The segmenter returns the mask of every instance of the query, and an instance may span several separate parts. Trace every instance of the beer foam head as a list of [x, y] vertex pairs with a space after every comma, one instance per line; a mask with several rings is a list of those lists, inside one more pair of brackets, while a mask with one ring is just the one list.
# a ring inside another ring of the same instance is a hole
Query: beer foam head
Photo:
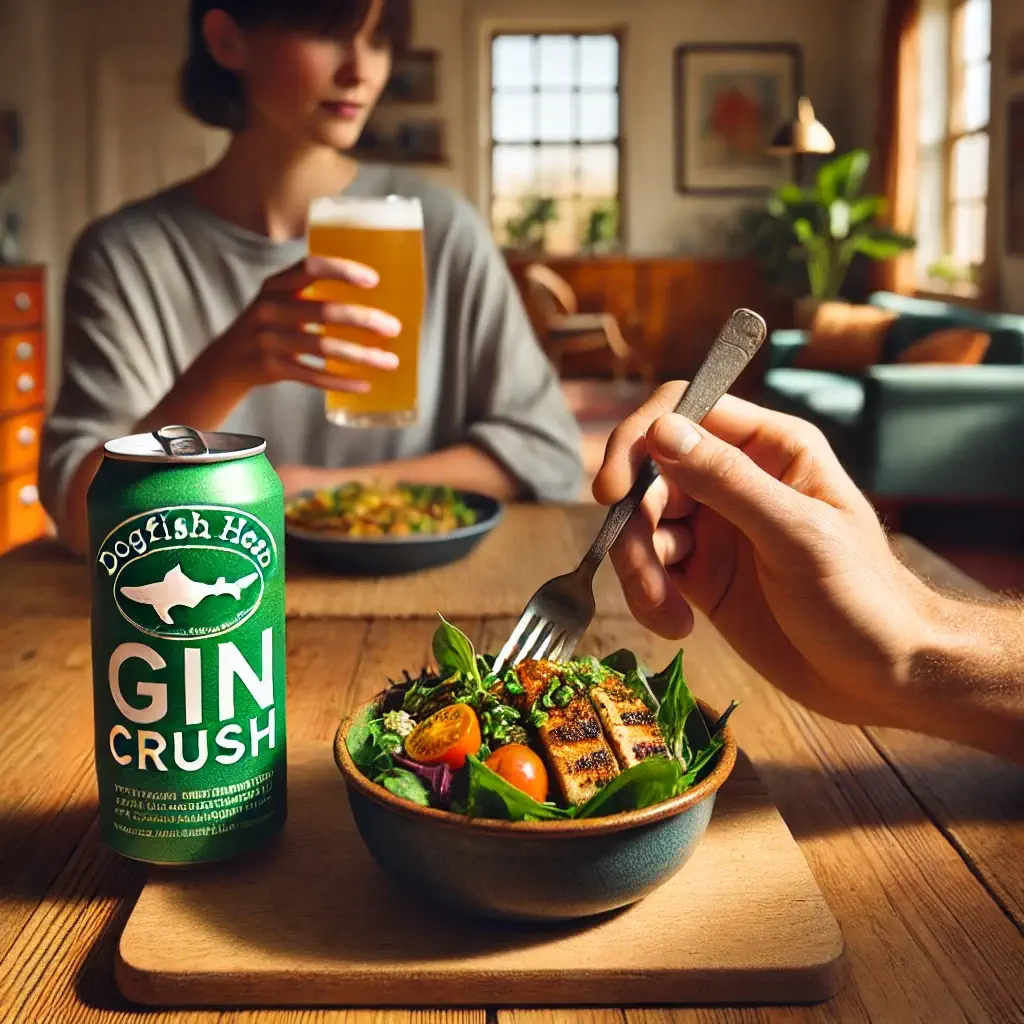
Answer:
[[423, 213], [419, 199], [394, 196], [383, 198], [320, 197], [311, 202], [309, 212], [309, 225], [314, 226], [332, 226], [387, 230], [423, 230]]

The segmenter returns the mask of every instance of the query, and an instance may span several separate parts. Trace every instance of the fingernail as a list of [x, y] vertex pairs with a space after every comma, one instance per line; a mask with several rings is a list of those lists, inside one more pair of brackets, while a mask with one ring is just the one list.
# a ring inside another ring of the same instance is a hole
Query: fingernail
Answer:
[[371, 326], [380, 332], [390, 336], [397, 336], [401, 331], [401, 322], [394, 317], [384, 313], [377, 313], [371, 317]]
[[701, 440], [701, 434], [689, 420], [681, 416], [674, 415], [665, 417], [657, 433], [657, 445], [668, 457], [679, 458], [688, 455], [694, 450]]

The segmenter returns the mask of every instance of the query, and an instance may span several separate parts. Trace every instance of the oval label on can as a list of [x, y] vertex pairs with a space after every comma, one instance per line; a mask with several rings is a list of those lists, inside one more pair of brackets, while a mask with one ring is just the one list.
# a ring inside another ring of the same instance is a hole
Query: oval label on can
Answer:
[[277, 552], [272, 532], [258, 518], [243, 510], [219, 506], [179, 506], [143, 513], [119, 524], [106, 536], [97, 553], [98, 586], [111, 585], [115, 604], [125, 620], [139, 631], [154, 637], [184, 640], [220, 635], [237, 628], [257, 611], [263, 596], [266, 577], [276, 570]]

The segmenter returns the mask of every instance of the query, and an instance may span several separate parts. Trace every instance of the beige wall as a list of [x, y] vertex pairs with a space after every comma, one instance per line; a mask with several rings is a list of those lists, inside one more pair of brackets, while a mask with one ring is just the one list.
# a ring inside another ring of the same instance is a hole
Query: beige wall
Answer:
[[1007, 48], [1012, 32], [1024, 32], [1024, 2], [1020, 0], [993, 0], [993, 59], [991, 159], [992, 163], [991, 188], [991, 208], [994, 219], [994, 241], [1002, 302], [1007, 309], [1024, 314], [1024, 256], [1010, 257], [1006, 247], [1006, 218], [1004, 214], [1006, 185], [1006, 138], [1008, 102], [1012, 96], [1024, 95], [1024, 74], [1010, 80], [1007, 67]]

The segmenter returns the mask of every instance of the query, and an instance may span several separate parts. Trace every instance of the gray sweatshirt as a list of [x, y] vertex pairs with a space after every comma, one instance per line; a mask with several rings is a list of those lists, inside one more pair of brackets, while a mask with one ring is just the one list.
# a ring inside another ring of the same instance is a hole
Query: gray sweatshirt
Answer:
[[[222, 427], [266, 437], [271, 462], [338, 468], [412, 457], [464, 442], [474, 443], [495, 457], [540, 500], [576, 500], [582, 479], [578, 425], [564, 402], [556, 376], [536, 340], [506, 266], [478, 212], [453, 192], [391, 167], [362, 167], [344, 194], [357, 196], [419, 196], [424, 209], [428, 294], [421, 340], [419, 419], [414, 425], [395, 429], [363, 429], [334, 426], [325, 421], [322, 391], [288, 381], [252, 391]], [[220, 219], [198, 205], [181, 185], [127, 206], [89, 226], [76, 242], [70, 261], [65, 295], [62, 379], [57, 401], [44, 430], [40, 469], [42, 500], [58, 523], [68, 484], [82, 458], [99, 444], [126, 433], [161, 400], [197, 355], [229, 326], [257, 295], [265, 279], [302, 259], [306, 252], [305, 239], [277, 243]]]

